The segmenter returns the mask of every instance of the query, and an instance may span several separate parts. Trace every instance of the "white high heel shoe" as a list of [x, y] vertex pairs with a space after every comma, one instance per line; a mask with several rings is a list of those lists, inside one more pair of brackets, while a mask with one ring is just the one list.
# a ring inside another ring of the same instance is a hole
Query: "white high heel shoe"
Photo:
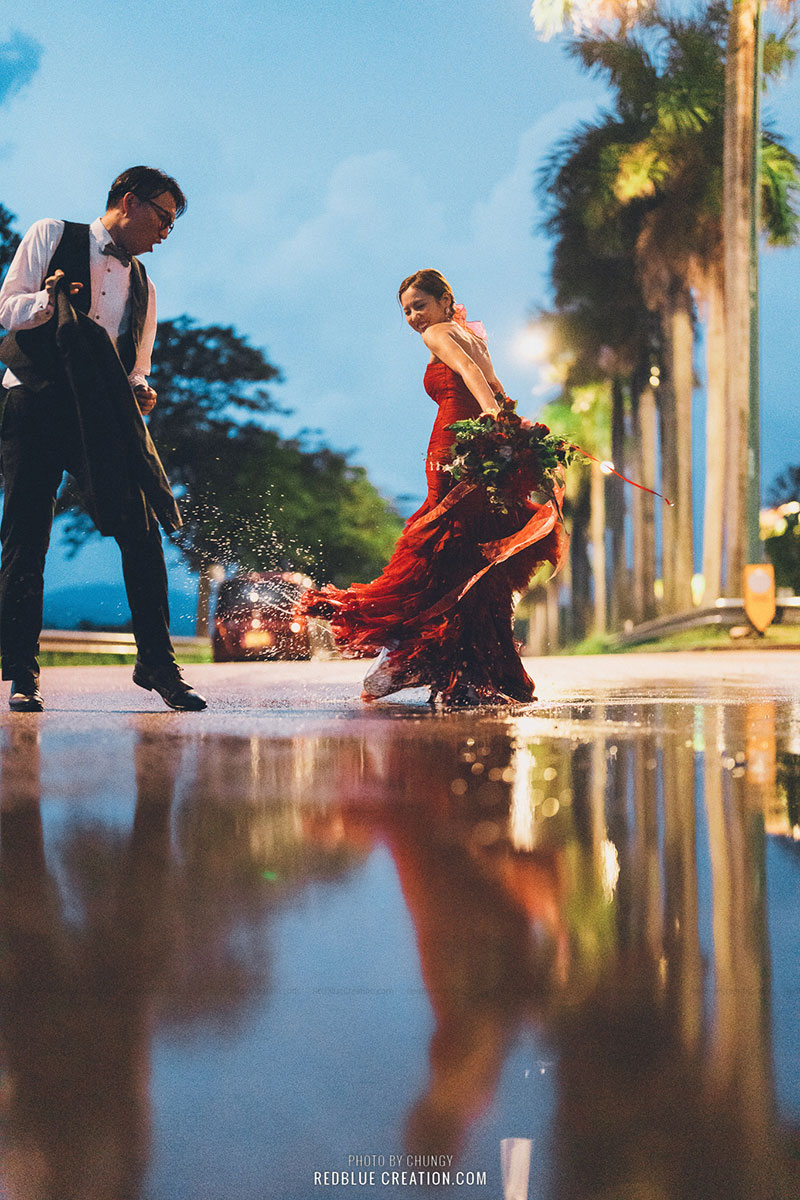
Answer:
[[425, 685], [426, 681], [417, 674], [413, 674], [406, 669], [393, 670], [389, 663], [389, 657], [393, 647], [384, 647], [364, 677], [361, 696], [362, 700], [369, 701], [386, 696], [394, 692]]
[[373, 663], [364, 678], [362, 686], [362, 699], [369, 700], [380, 698], [399, 688], [388, 662], [390, 651], [389, 647], [383, 647], [378, 657]]

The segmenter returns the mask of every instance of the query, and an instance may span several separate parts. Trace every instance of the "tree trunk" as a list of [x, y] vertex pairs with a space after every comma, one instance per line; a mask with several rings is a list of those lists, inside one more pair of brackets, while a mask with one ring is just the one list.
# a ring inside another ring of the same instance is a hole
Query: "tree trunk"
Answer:
[[[662, 492], [670, 501], [674, 501], [677, 485], [677, 456], [675, 444], [675, 401], [671, 371], [670, 344], [670, 326], [665, 312], [663, 319], [664, 327], [664, 350], [666, 371], [662, 376], [658, 394], [659, 436]], [[662, 555], [661, 572], [663, 592], [662, 609], [665, 614], [674, 612], [675, 583], [674, 576], [676, 523], [674, 507], [665, 507], [662, 522]]]
[[545, 610], [546, 620], [547, 654], [556, 654], [560, 645], [559, 610], [559, 605], [558, 601], [559, 591], [557, 584], [553, 583], [545, 586]]
[[607, 582], [605, 540], [606, 519], [605, 502], [605, 489], [606, 477], [597, 462], [592, 461], [590, 482], [591, 499], [590, 533], [592, 549], [592, 565], [594, 600], [593, 633], [605, 633], [607, 626]]
[[750, 361], [750, 277], [751, 171], [754, 143], [753, 114], [753, 90], [756, 44], [756, 18], [759, 0], [732, 0], [725, 67], [725, 114], [723, 176], [724, 293], [728, 367], [726, 386], [726, 437], [731, 451], [725, 535], [725, 591], [728, 596], [741, 596], [743, 567], [745, 562], [748, 471], [749, 383]]
[[[610, 474], [606, 479], [606, 505], [607, 521], [611, 534], [611, 624], [613, 629], [619, 629], [630, 614], [630, 582], [628, 576], [625, 536], [625, 494], [623, 481]], [[620, 378], [614, 378], [612, 385], [611, 435], [611, 458], [616, 469], [627, 475], [625, 460], [625, 392]]]
[[212, 583], [215, 577], [215, 565], [209, 561], [201, 567], [198, 584], [198, 596], [195, 635], [202, 638], [208, 637], [210, 632], [210, 600]]
[[571, 636], [578, 641], [587, 636], [590, 624], [591, 600], [591, 571], [587, 550], [587, 532], [590, 519], [590, 488], [581, 472], [582, 477], [572, 508], [572, 524], [570, 542], [570, 573], [572, 600], [571, 607]]
[[661, 430], [662, 484], [672, 505], [665, 510], [663, 528], [664, 562], [663, 566], [665, 611], [669, 613], [683, 611], [692, 607], [691, 583], [693, 572], [692, 456], [692, 423], [691, 416], [693, 383], [691, 298], [687, 289], [676, 285], [670, 298], [665, 314], [665, 337], [668, 353], [669, 377], [662, 391]]
[[725, 522], [725, 485], [730, 473], [730, 464], [725, 415], [726, 391], [726, 345], [724, 315], [724, 273], [722, 261], [712, 264], [707, 278], [706, 381], [706, 465], [703, 550], [704, 602], [713, 604], [722, 594], [723, 545]]
[[[634, 489], [632, 499], [634, 572], [633, 589], [633, 617], [636, 622], [651, 620], [656, 616], [655, 585], [656, 546], [655, 541], [655, 497], [639, 489]], [[639, 395], [635, 413], [635, 478], [646, 487], [655, 489], [656, 443], [656, 407], [653, 389], [649, 385]]]

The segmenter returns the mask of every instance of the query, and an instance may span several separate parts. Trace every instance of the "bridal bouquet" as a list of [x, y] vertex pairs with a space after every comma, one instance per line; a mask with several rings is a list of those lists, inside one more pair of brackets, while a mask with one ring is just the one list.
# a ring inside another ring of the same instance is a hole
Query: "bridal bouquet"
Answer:
[[507, 400], [498, 416], [483, 414], [478, 418], [459, 421], [447, 426], [455, 435], [450, 462], [445, 466], [457, 483], [463, 481], [484, 487], [490, 502], [496, 507], [505, 510], [509, 501], [519, 501], [536, 492], [553, 499], [563, 480], [563, 473], [579, 449], [559, 436], [551, 433], [547, 425], [524, 422], [514, 411], [513, 402]]

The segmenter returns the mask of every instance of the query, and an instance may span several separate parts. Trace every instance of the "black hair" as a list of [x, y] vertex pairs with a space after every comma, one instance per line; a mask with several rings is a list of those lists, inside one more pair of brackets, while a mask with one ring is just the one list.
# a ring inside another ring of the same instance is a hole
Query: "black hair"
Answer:
[[143, 201], [150, 200], [165, 192], [170, 193], [175, 201], [176, 207], [176, 217], [180, 217], [187, 207], [186, 197], [175, 179], [159, 169], [141, 165], [124, 170], [112, 183], [107, 199], [107, 209], [115, 208], [126, 194], [131, 192]]

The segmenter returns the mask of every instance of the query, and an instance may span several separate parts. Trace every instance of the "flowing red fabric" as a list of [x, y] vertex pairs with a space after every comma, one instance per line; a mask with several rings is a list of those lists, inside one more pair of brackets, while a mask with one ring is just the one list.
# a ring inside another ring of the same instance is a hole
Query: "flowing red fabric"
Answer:
[[446, 426], [480, 414], [479, 406], [458, 374], [441, 362], [428, 365], [424, 388], [439, 407], [427, 452], [426, 473], [428, 493], [424, 504], [407, 522], [386, 568], [376, 580], [342, 589], [329, 586], [308, 594], [305, 604], [308, 613], [329, 619], [338, 648], [348, 657], [375, 656], [386, 646], [395, 687], [428, 686], [447, 703], [486, 703], [533, 699], [534, 684], [522, 666], [513, 636], [512, 620], [515, 601], [544, 562], [559, 567], [567, 545], [554, 502], [538, 505], [524, 497], [508, 500], [506, 513], [491, 505], [483, 488], [462, 482], [456, 485], [446, 469], [455, 435]]

